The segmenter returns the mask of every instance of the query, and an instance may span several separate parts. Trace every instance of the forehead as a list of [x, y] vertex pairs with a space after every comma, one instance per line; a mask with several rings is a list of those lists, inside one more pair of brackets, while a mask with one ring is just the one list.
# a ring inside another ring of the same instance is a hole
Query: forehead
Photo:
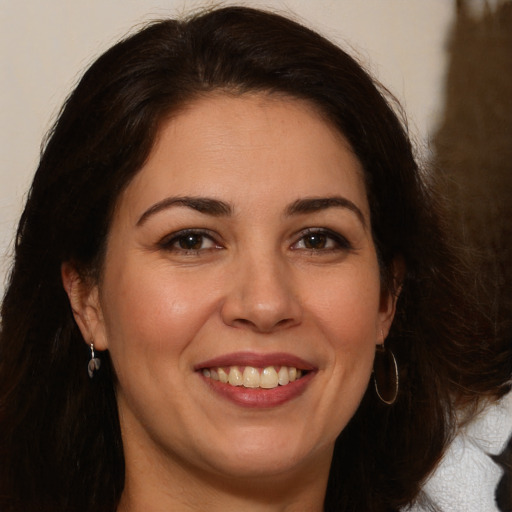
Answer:
[[248, 204], [252, 201], [273, 200], [279, 197], [284, 201], [292, 201], [304, 196], [349, 195], [349, 199], [359, 201], [364, 212], [367, 208], [362, 167], [345, 138], [313, 105], [306, 101], [280, 95], [258, 94], [231, 95], [218, 93], [199, 98], [162, 123], [153, 148], [145, 164], [126, 189], [120, 202], [129, 201], [134, 209], [147, 208], [148, 202], [160, 200], [169, 195], [190, 195], [221, 196], [233, 201]]

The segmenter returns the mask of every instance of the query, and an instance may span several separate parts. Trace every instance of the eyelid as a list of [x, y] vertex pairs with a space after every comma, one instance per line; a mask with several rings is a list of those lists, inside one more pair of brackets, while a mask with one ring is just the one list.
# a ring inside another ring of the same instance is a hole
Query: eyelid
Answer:
[[[320, 227], [309, 227], [298, 232], [295, 236], [296, 241], [292, 244], [291, 248], [294, 250], [304, 250], [312, 252], [325, 252], [341, 250], [352, 250], [353, 246], [345, 236], [340, 233], [328, 228]], [[336, 247], [323, 249], [311, 249], [307, 248], [301, 249], [294, 247], [302, 240], [309, 235], [314, 235], [317, 234], [323, 235], [335, 241]]]
[[[214, 249], [219, 249], [224, 248], [223, 244], [218, 241], [220, 237], [217, 233], [207, 229], [201, 228], [185, 228], [168, 234], [161, 238], [157, 244], [161, 249], [184, 253], [197, 253]], [[313, 252], [347, 251], [353, 249], [352, 245], [346, 237], [340, 233], [331, 229], [323, 227], [308, 227], [297, 232], [293, 237], [293, 242], [290, 247], [293, 250], [299, 250]], [[194, 235], [206, 238], [211, 241], [214, 247], [195, 249], [187, 249], [172, 247], [183, 237], [188, 235]], [[307, 235], [322, 235], [334, 242], [335, 247], [320, 248], [318, 249], [303, 247], [305, 248], [296, 247]]]
[[171, 251], [195, 253], [208, 250], [209, 249], [196, 249], [198, 250], [190, 249], [190, 250], [174, 248], [173, 246], [179, 239], [188, 235], [194, 235], [201, 236], [208, 239], [214, 243], [217, 249], [223, 247], [218, 241], [218, 236], [213, 232], [207, 229], [199, 228], [186, 228], [167, 234], [157, 243], [160, 248]]

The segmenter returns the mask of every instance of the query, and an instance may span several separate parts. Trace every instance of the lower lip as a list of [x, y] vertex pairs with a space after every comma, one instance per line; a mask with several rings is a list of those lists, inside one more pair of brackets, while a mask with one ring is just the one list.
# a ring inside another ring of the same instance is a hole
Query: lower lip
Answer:
[[299, 379], [286, 385], [270, 389], [254, 388], [246, 388], [242, 386], [234, 386], [200, 375], [209, 387], [215, 392], [223, 397], [240, 406], [252, 408], [267, 408], [276, 407], [284, 404], [303, 394], [313, 377], [315, 372], [310, 371]]

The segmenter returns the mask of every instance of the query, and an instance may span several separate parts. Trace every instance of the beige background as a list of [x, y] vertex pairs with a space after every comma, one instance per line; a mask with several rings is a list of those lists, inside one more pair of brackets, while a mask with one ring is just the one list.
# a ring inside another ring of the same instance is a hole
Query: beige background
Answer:
[[[178, 0], [0, 0], [0, 42], [2, 69], [0, 85], [0, 156], [0, 294], [3, 294], [5, 276], [8, 269], [14, 231], [31, 178], [37, 164], [41, 141], [66, 96], [90, 62], [122, 36], [146, 20], [188, 12], [213, 2]], [[265, 7], [295, 16], [352, 51], [403, 103], [408, 113], [412, 131], [422, 152], [427, 146], [443, 106], [443, 81], [447, 58], [446, 39], [455, 17], [455, 0], [263, 0], [221, 2]]]

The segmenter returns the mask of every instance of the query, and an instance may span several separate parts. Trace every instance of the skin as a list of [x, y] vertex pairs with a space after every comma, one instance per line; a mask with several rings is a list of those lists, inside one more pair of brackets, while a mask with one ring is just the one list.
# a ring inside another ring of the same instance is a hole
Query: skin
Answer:
[[[101, 282], [88, 286], [70, 265], [63, 265], [63, 281], [86, 343], [94, 342], [96, 351], [109, 349], [119, 381], [117, 392], [126, 463], [126, 484], [118, 511], [211, 510], [282, 511], [321, 510], [335, 439], [352, 417], [369, 383], [376, 344], [382, 343], [394, 316], [395, 299], [381, 287], [361, 166], [345, 139], [306, 101], [261, 94], [234, 96], [218, 94], [197, 100], [165, 123], [147, 162], [119, 198], [110, 231]], [[195, 366], [204, 360], [240, 351], [262, 354], [285, 352], [311, 362], [316, 370], [302, 394], [278, 406], [266, 408], [241, 407], [213, 391]], [[201, 212], [182, 203], [165, 204], [166, 199], [178, 196], [221, 200], [231, 212]], [[337, 204], [302, 212], [291, 211], [298, 200], [337, 197]], [[194, 248], [185, 249], [187, 240], [175, 234], [184, 229], [201, 230], [192, 237]], [[311, 234], [308, 229], [330, 230], [328, 234]]]

